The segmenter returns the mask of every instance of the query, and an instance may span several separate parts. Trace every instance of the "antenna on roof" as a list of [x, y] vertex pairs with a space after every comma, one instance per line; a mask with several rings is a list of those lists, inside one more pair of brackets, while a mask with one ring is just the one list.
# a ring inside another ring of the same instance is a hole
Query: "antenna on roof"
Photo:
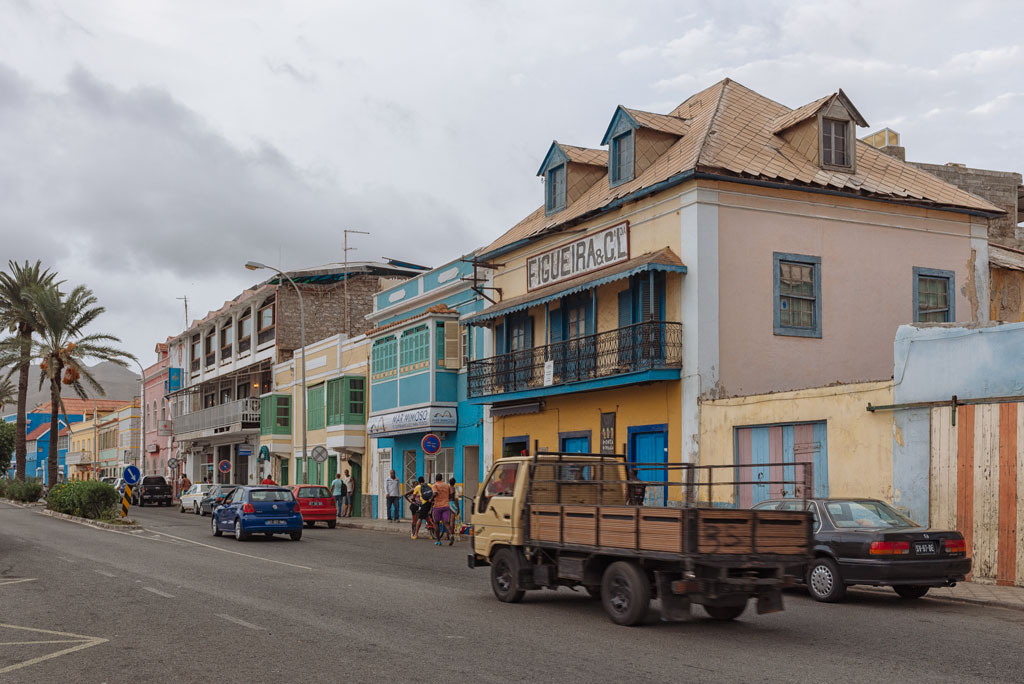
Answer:
[[185, 325], [183, 329], [187, 329], [189, 324], [188, 311], [188, 300], [187, 296], [182, 296], [182, 297], [175, 298], [179, 300], [183, 300], [184, 304]]
[[357, 249], [348, 247], [348, 235], [351, 233], [369, 235], [369, 232], [349, 229], [343, 230], [344, 236], [343, 251], [344, 255], [344, 333], [347, 338], [351, 336], [347, 287], [349, 279], [348, 256], [348, 251]]

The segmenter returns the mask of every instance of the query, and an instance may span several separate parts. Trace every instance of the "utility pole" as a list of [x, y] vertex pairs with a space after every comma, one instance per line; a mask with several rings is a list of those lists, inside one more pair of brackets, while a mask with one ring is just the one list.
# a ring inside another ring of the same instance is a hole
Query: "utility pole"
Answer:
[[188, 310], [188, 300], [187, 296], [175, 298], [181, 301], [182, 299], [184, 303], [185, 323], [185, 329], [187, 329], [189, 325]]
[[344, 229], [344, 243], [343, 247], [344, 259], [344, 330], [346, 337], [351, 337], [349, 314], [348, 285], [349, 276], [348, 259], [348, 251], [353, 248], [348, 248], [348, 235], [351, 233], [369, 235], [367, 231]]

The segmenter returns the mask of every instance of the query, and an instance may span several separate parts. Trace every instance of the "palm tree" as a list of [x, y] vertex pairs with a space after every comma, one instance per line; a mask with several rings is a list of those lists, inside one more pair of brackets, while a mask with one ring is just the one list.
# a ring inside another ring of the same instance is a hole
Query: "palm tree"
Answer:
[[33, 266], [27, 261], [22, 265], [10, 260], [8, 272], [0, 272], [0, 329], [8, 330], [14, 335], [3, 342], [2, 352], [13, 363], [0, 365], [15, 365], [18, 371], [17, 408], [15, 443], [16, 479], [25, 480], [27, 409], [28, 381], [32, 335], [38, 328], [34, 307], [29, 297], [30, 293], [40, 288], [60, 285], [62, 281], [55, 281], [56, 274], [42, 268], [41, 262], [37, 260]]
[[127, 368], [127, 360], [134, 360], [134, 356], [111, 345], [120, 342], [119, 338], [103, 333], [84, 333], [86, 329], [106, 310], [97, 301], [91, 290], [83, 286], [76, 287], [65, 296], [56, 286], [33, 290], [30, 296], [38, 315], [40, 341], [33, 343], [33, 357], [41, 361], [40, 389], [46, 379], [50, 382], [51, 428], [47, 461], [48, 483], [52, 486], [57, 482], [58, 466], [58, 413], [64, 413], [61, 394], [62, 384], [71, 386], [79, 397], [88, 398], [85, 384], [102, 397], [104, 390], [83, 362], [89, 358], [111, 362]]
[[16, 402], [17, 395], [17, 391], [15, 387], [7, 376], [0, 380], [0, 413], [9, 405]]

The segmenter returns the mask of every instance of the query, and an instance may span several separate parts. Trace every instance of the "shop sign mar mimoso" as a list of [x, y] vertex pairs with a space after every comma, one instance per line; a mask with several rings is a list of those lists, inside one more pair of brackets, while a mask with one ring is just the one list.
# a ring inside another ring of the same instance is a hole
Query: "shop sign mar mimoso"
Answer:
[[623, 222], [529, 258], [527, 264], [528, 290], [534, 290], [627, 261], [629, 257], [629, 231], [628, 222]]

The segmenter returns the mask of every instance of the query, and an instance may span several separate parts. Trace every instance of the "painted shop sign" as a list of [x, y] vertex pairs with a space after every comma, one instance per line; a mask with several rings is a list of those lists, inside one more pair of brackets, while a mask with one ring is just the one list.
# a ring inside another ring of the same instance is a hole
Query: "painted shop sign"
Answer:
[[527, 266], [528, 290], [534, 290], [629, 260], [629, 239], [628, 222], [623, 222], [528, 259]]
[[439, 406], [434, 406], [380, 415], [371, 417], [367, 423], [367, 430], [370, 435], [376, 437], [392, 434], [403, 434], [413, 432], [423, 432], [433, 429], [453, 429], [457, 427], [457, 411], [455, 407]]

